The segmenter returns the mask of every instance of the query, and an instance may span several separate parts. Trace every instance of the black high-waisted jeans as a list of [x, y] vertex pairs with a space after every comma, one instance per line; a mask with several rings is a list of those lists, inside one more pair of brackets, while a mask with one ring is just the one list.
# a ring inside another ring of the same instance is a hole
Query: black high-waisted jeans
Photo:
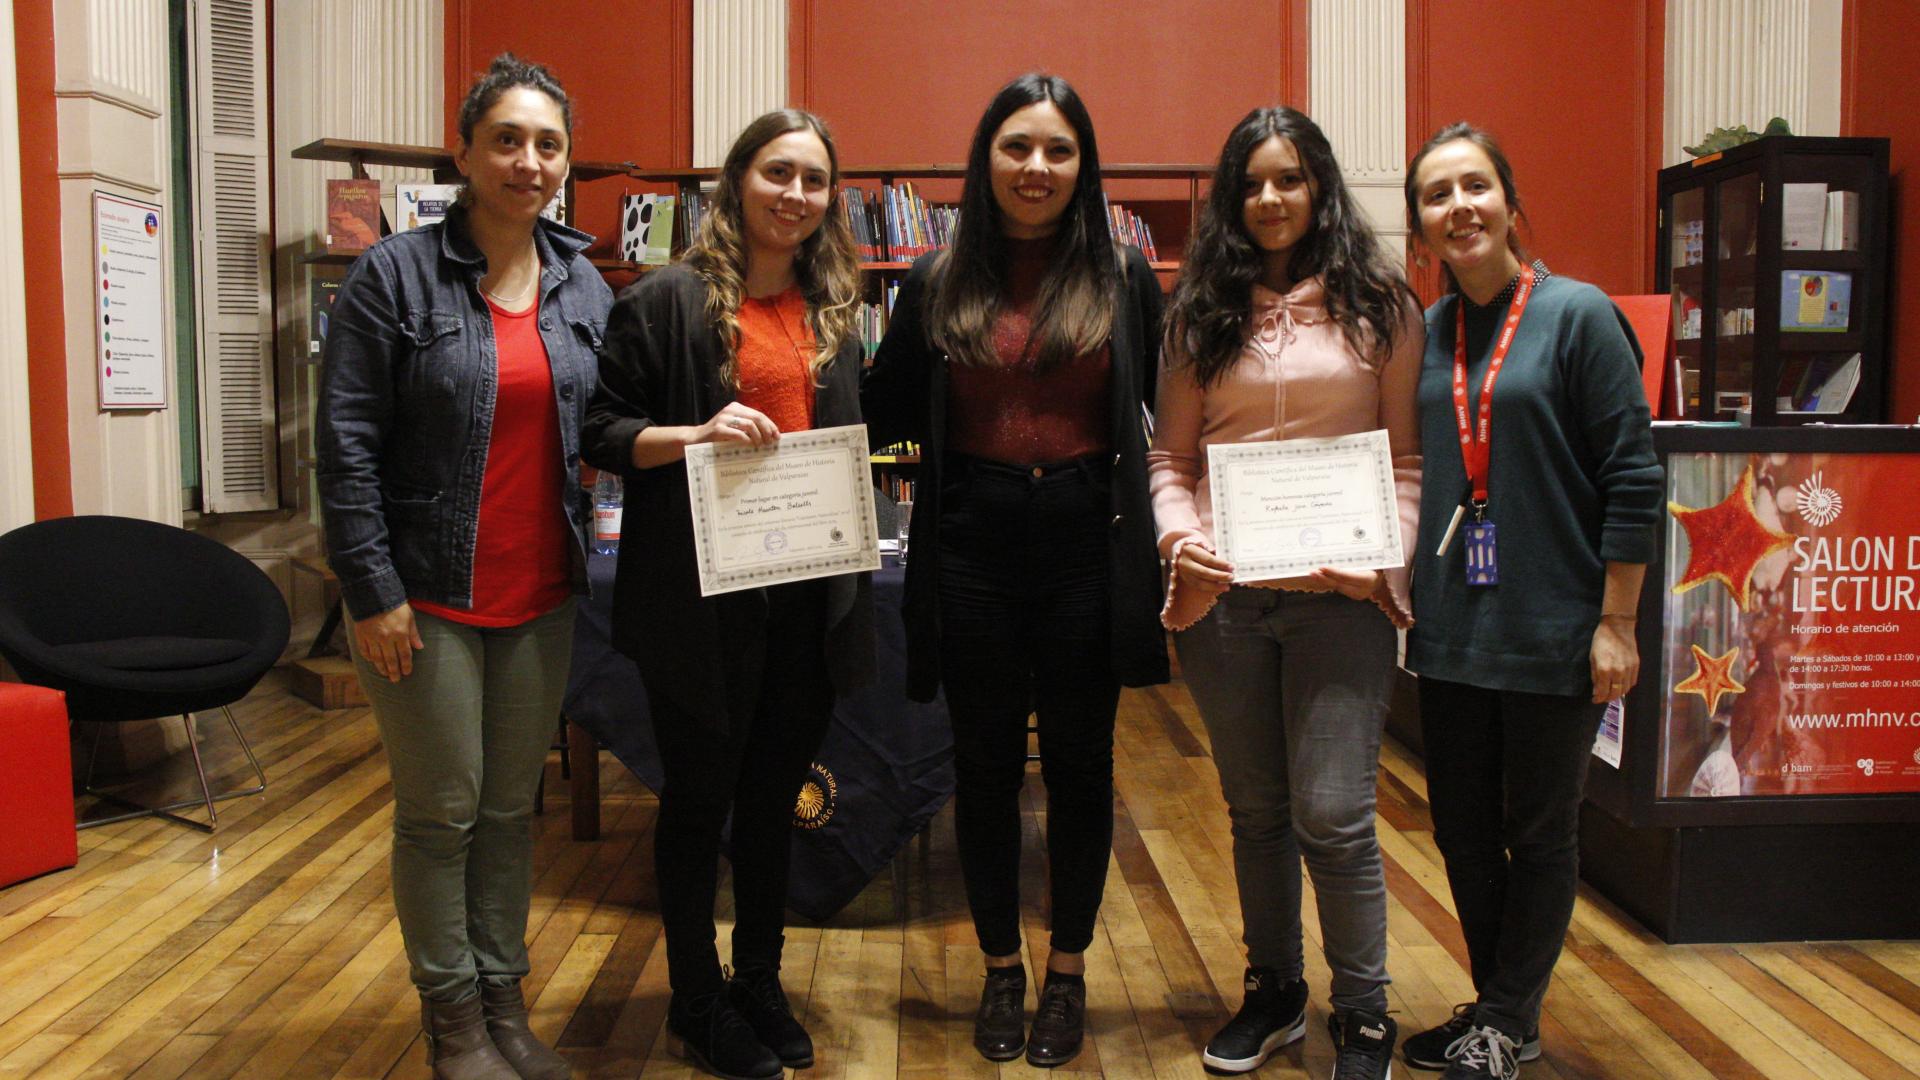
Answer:
[[1078, 953], [1090, 944], [1105, 880], [1112, 835], [1113, 730], [1120, 686], [1112, 670], [1109, 628], [1109, 471], [1104, 457], [1050, 465], [1017, 467], [955, 456], [949, 465], [938, 535], [941, 663], [956, 752], [956, 831], [969, 904], [982, 951], [999, 957], [1019, 951], [1020, 794], [1025, 774], [1028, 716], [1036, 713], [1046, 801], [1053, 949]]

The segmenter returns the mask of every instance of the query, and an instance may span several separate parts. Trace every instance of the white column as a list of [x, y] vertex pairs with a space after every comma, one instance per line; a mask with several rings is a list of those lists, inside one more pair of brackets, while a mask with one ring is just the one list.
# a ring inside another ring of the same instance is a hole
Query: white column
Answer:
[[697, 167], [720, 166], [734, 138], [746, 125], [763, 113], [786, 106], [788, 77], [787, 0], [697, 0], [693, 5], [693, 164]]
[[[54, 5], [62, 254], [66, 324], [69, 440], [74, 509], [78, 513], [109, 513], [179, 524], [182, 517], [177, 408], [194, 406], [178, 400], [172, 347], [165, 349], [169, 407], [164, 409], [108, 412], [99, 409], [92, 246], [92, 194], [98, 190], [171, 206], [167, 51], [169, 45], [167, 0], [75, 0]], [[169, 282], [175, 259], [189, 257], [190, 246], [166, 229], [165, 258]], [[165, 294], [165, 334], [170, 344], [174, 319], [172, 288]]]
[[1309, 112], [1326, 134], [1340, 162], [1346, 182], [1386, 248], [1396, 260], [1404, 256], [1407, 235], [1402, 188], [1406, 153], [1405, 0], [1339, 0], [1311, 4], [1309, 20]]
[[33, 493], [25, 320], [24, 273], [18, 109], [12, 0], [0, 0], [0, 534], [33, 520]]
[[1684, 146], [1698, 144], [1711, 129], [1744, 124], [1757, 132], [1774, 116], [1784, 117], [1796, 135], [1838, 135], [1841, 72], [1840, 33], [1843, 0], [1669, 0], [1666, 11], [1665, 100], [1663, 166], [1688, 161]]

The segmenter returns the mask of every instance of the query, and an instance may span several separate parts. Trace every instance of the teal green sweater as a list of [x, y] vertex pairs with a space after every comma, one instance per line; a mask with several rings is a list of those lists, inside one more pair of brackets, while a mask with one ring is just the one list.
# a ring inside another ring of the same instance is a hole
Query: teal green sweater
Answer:
[[1494, 390], [1488, 519], [1497, 525], [1498, 586], [1466, 585], [1464, 527], [1440, 558], [1434, 554], [1454, 511], [1469, 493], [1453, 409], [1452, 372], [1457, 303], [1465, 302], [1470, 401], [1476, 407], [1495, 332], [1507, 313], [1510, 290], [1483, 309], [1457, 296], [1445, 297], [1426, 312], [1427, 343], [1419, 386], [1424, 478], [1412, 593], [1416, 623], [1408, 637], [1408, 666], [1420, 675], [1492, 689], [1575, 696], [1591, 695], [1590, 647], [1602, 600], [1605, 562], [1650, 562], [1663, 491], [1663, 473], [1653, 450], [1649, 411], [1640, 380], [1640, 354], [1623, 315], [1597, 287], [1550, 274], [1536, 286]]

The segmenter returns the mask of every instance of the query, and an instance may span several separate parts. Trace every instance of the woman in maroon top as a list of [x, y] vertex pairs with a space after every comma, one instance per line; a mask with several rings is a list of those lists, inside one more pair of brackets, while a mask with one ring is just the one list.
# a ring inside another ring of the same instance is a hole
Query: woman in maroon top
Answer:
[[[875, 446], [909, 438], [924, 446], [912, 532], [935, 542], [916, 547], [905, 590], [910, 694], [924, 701], [943, 683], [955, 734], [957, 832], [968, 898], [988, 974], [975, 1025], [975, 1046], [992, 1061], [1026, 1054], [1033, 1065], [1059, 1065], [1078, 1053], [1085, 1018], [1084, 952], [1092, 939], [1111, 846], [1113, 726], [1120, 686], [1164, 682], [1169, 664], [1157, 615], [1161, 592], [1146, 486], [1141, 409], [1154, 382], [1162, 295], [1144, 256], [1114, 243], [1106, 217], [1094, 130], [1078, 95], [1061, 79], [1033, 73], [1006, 85], [989, 106], [974, 134], [953, 246], [918, 261], [903, 285], [861, 400]], [[1030, 1040], [1026, 1034], [1019, 906], [1020, 816], [1029, 714], [1037, 714], [1047, 806], [1053, 938]]]

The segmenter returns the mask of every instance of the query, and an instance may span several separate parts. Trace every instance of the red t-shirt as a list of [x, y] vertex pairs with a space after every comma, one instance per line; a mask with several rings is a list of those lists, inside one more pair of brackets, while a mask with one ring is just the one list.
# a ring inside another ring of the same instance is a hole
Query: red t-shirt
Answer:
[[539, 331], [537, 304], [516, 315], [488, 301], [494, 330], [497, 386], [479, 515], [472, 588], [473, 607], [465, 610], [414, 600], [412, 607], [463, 624], [492, 627], [517, 625], [551, 611], [571, 595], [569, 545], [574, 541], [565, 511], [565, 484], [558, 414], [549, 359]]

